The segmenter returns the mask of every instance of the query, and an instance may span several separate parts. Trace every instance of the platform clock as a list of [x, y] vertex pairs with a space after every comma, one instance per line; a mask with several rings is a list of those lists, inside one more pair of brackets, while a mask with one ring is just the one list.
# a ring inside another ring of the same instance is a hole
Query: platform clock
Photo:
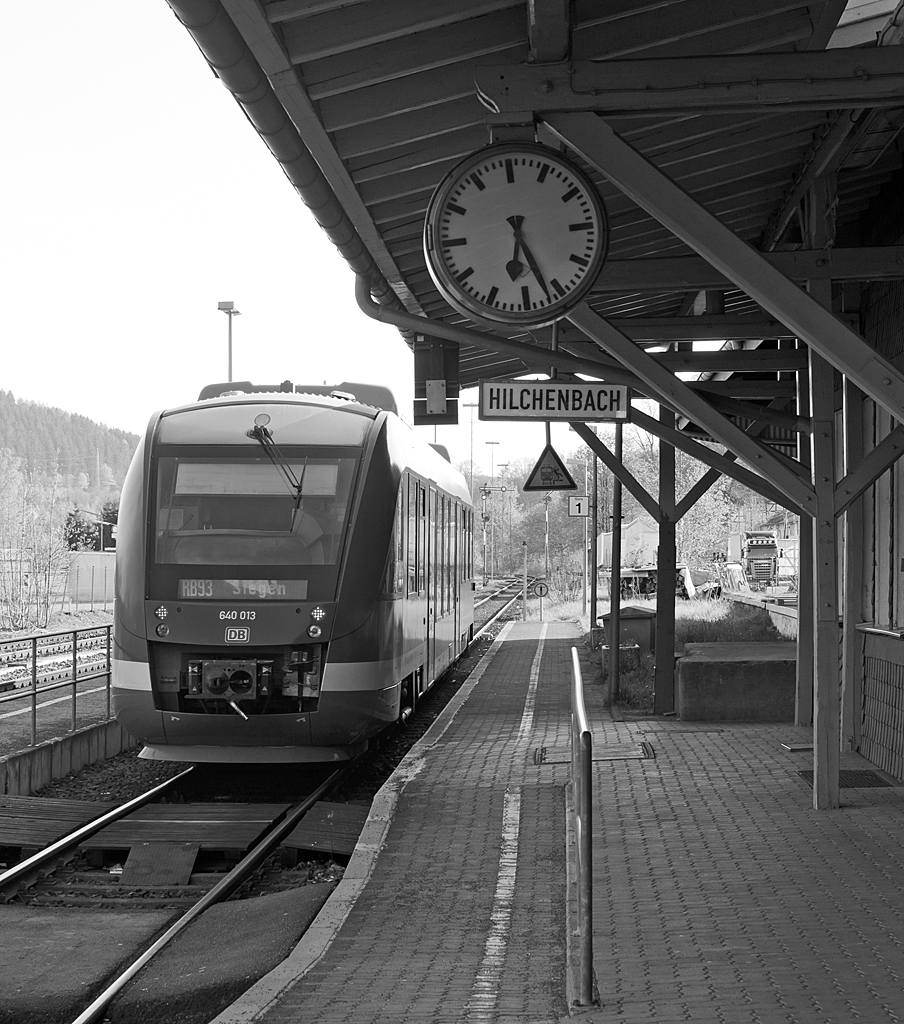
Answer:
[[605, 259], [608, 246], [608, 226], [604, 204], [591, 180], [571, 161], [549, 147], [526, 142], [491, 145], [467, 157], [449, 172], [433, 194], [426, 214], [424, 243], [427, 266], [438, 289], [453, 307], [470, 318], [515, 326], [540, 327], [557, 321], [575, 307], [592, 285]]

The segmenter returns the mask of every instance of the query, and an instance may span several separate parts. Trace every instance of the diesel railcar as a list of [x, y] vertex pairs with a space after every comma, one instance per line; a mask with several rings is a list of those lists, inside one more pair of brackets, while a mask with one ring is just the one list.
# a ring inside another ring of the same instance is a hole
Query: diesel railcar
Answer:
[[144, 745], [141, 757], [200, 762], [296, 762], [346, 760], [363, 751], [372, 737], [407, 715], [442, 672], [465, 652], [473, 633], [473, 512], [465, 480], [440, 453], [422, 441], [396, 415], [389, 391], [351, 384], [311, 388], [286, 383], [268, 388], [245, 383], [206, 387], [197, 402], [154, 414], [136, 452], [122, 491], [118, 528], [113, 640], [113, 702], [117, 720]]

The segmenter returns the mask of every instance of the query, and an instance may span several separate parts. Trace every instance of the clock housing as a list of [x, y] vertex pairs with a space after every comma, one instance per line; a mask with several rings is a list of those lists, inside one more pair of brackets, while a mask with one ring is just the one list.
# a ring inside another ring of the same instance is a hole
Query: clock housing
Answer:
[[469, 318], [514, 326], [541, 327], [561, 319], [584, 297], [603, 265], [608, 247], [608, 224], [604, 205], [592, 181], [570, 160], [548, 146], [526, 143], [506, 143], [489, 146], [470, 155], [447, 174], [431, 198], [425, 221], [424, 246], [428, 269], [437, 287], [451, 305]]

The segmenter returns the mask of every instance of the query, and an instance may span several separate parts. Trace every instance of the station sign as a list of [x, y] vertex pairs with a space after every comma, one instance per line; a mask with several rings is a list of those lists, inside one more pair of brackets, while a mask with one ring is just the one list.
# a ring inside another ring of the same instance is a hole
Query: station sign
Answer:
[[551, 380], [533, 381], [509, 380], [505, 381], [481, 381], [479, 388], [479, 419], [484, 420], [517, 420], [530, 419], [572, 421], [625, 421], [629, 419], [630, 403], [629, 389], [625, 386], [602, 383], [571, 382]]

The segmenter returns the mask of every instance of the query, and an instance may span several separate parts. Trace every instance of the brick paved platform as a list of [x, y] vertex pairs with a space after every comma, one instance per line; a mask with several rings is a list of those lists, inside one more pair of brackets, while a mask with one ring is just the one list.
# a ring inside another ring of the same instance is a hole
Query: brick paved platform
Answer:
[[[904, 788], [842, 789], [842, 810], [817, 813], [805, 777], [811, 756], [781, 746], [807, 743], [807, 733], [787, 725], [684, 724], [674, 719], [621, 719], [605, 710], [599, 687], [587, 686], [588, 710], [594, 735], [594, 959], [601, 1004], [571, 1013], [586, 1024], [695, 1021], [699, 1024], [843, 1024], [904, 1019]], [[464, 688], [379, 794], [345, 877], [291, 956], [215, 1020], [214, 1024], [398, 1024], [402, 1022], [557, 1022], [569, 1019], [566, 985], [567, 964], [566, 801], [570, 648], [581, 643], [576, 627], [561, 623], [520, 623], [507, 627]], [[857, 755], [843, 755], [843, 768], [871, 768]]]

